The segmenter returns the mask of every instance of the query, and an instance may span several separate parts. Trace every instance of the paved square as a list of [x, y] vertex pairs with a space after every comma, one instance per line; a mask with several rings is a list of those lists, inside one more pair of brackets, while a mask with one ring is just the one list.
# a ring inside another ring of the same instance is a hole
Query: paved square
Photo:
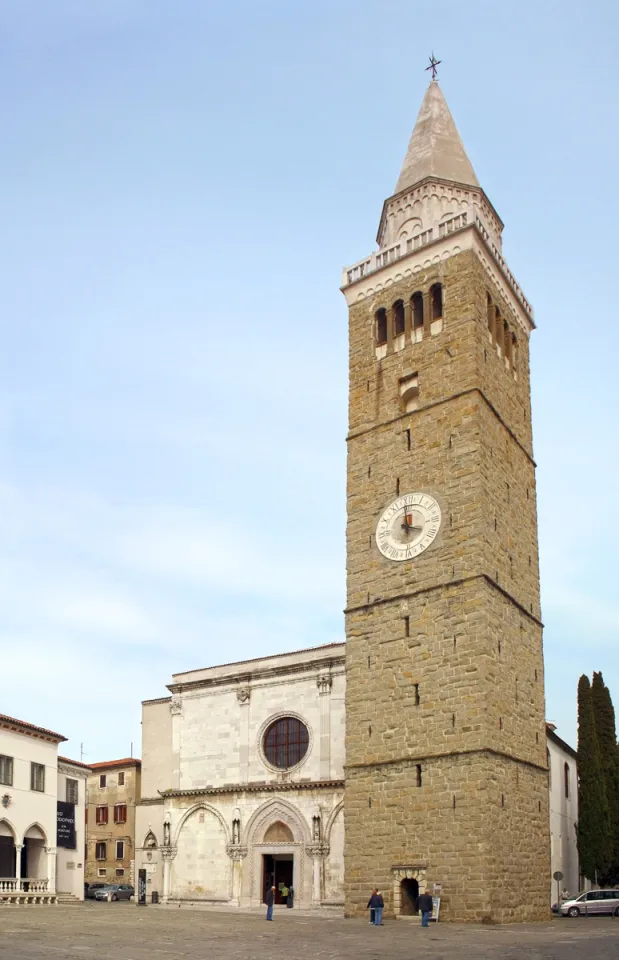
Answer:
[[538, 925], [492, 927], [439, 924], [426, 930], [405, 921], [387, 921], [384, 927], [374, 929], [367, 921], [303, 916], [282, 908], [270, 924], [261, 915], [158, 907], [139, 908], [132, 904], [89, 903], [77, 906], [0, 908], [0, 960], [109, 960], [261, 960], [275, 958], [287, 960], [407, 960], [414, 958], [472, 960], [511, 960], [583, 960], [616, 960], [619, 955], [619, 921], [612, 918], [560, 920]]

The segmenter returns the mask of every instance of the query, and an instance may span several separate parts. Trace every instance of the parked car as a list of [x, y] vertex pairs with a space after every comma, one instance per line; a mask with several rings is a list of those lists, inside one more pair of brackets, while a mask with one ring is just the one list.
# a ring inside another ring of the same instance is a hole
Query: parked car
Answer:
[[95, 899], [95, 892], [105, 886], [105, 884], [99, 882], [89, 883], [85, 884], [85, 897], [88, 899]]
[[107, 884], [96, 890], [94, 896], [96, 900], [107, 900], [108, 896], [113, 901], [117, 901], [123, 899], [130, 899], [134, 894], [134, 889], [131, 885], [125, 884]]
[[574, 898], [562, 902], [560, 906], [560, 912], [562, 916], [576, 917], [590, 915], [612, 914], [619, 918], [619, 889], [590, 891], [581, 894]]

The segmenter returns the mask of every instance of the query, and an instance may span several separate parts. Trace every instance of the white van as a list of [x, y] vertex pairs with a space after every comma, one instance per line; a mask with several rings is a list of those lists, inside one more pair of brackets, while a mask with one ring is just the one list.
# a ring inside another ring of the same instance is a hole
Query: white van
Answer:
[[560, 906], [560, 915], [574, 917], [590, 915], [612, 914], [619, 918], [619, 890], [615, 889], [591, 891], [581, 894], [577, 897], [563, 901]]

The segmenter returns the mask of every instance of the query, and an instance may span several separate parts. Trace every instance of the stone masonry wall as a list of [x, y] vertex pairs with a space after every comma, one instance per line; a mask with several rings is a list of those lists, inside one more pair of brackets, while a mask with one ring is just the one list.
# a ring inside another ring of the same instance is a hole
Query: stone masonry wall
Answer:
[[[427, 268], [350, 308], [350, 426], [348, 452], [348, 555], [346, 772], [346, 913], [362, 913], [370, 887], [380, 884], [390, 906], [394, 865], [427, 863], [427, 879], [443, 882], [442, 917], [465, 920], [541, 919], [547, 916], [548, 809], [534, 465], [532, 461], [527, 339], [512, 321], [519, 343], [516, 377], [488, 339], [487, 293], [509, 319], [511, 305], [500, 302], [474, 252], [467, 252]], [[432, 545], [413, 562], [393, 563], [380, 555], [373, 540], [378, 516], [397, 495], [422, 490], [438, 499], [443, 515], [441, 531]], [[374, 339], [374, 312], [437, 282], [443, 283], [443, 331], [377, 360]], [[419, 376], [419, 407], [409, 414], [401, 409], [399, 380], [413, 373]]]

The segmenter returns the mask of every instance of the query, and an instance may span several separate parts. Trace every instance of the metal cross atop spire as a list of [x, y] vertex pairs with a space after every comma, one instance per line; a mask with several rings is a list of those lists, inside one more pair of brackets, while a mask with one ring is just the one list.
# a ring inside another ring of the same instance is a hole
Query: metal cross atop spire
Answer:
[[430, 65], [424, 69], [432, 71], [431, 79], [436, 81], [437, 75], [437, 67], [442, 61], [436, 59], [433, 52], [430, 58]]

